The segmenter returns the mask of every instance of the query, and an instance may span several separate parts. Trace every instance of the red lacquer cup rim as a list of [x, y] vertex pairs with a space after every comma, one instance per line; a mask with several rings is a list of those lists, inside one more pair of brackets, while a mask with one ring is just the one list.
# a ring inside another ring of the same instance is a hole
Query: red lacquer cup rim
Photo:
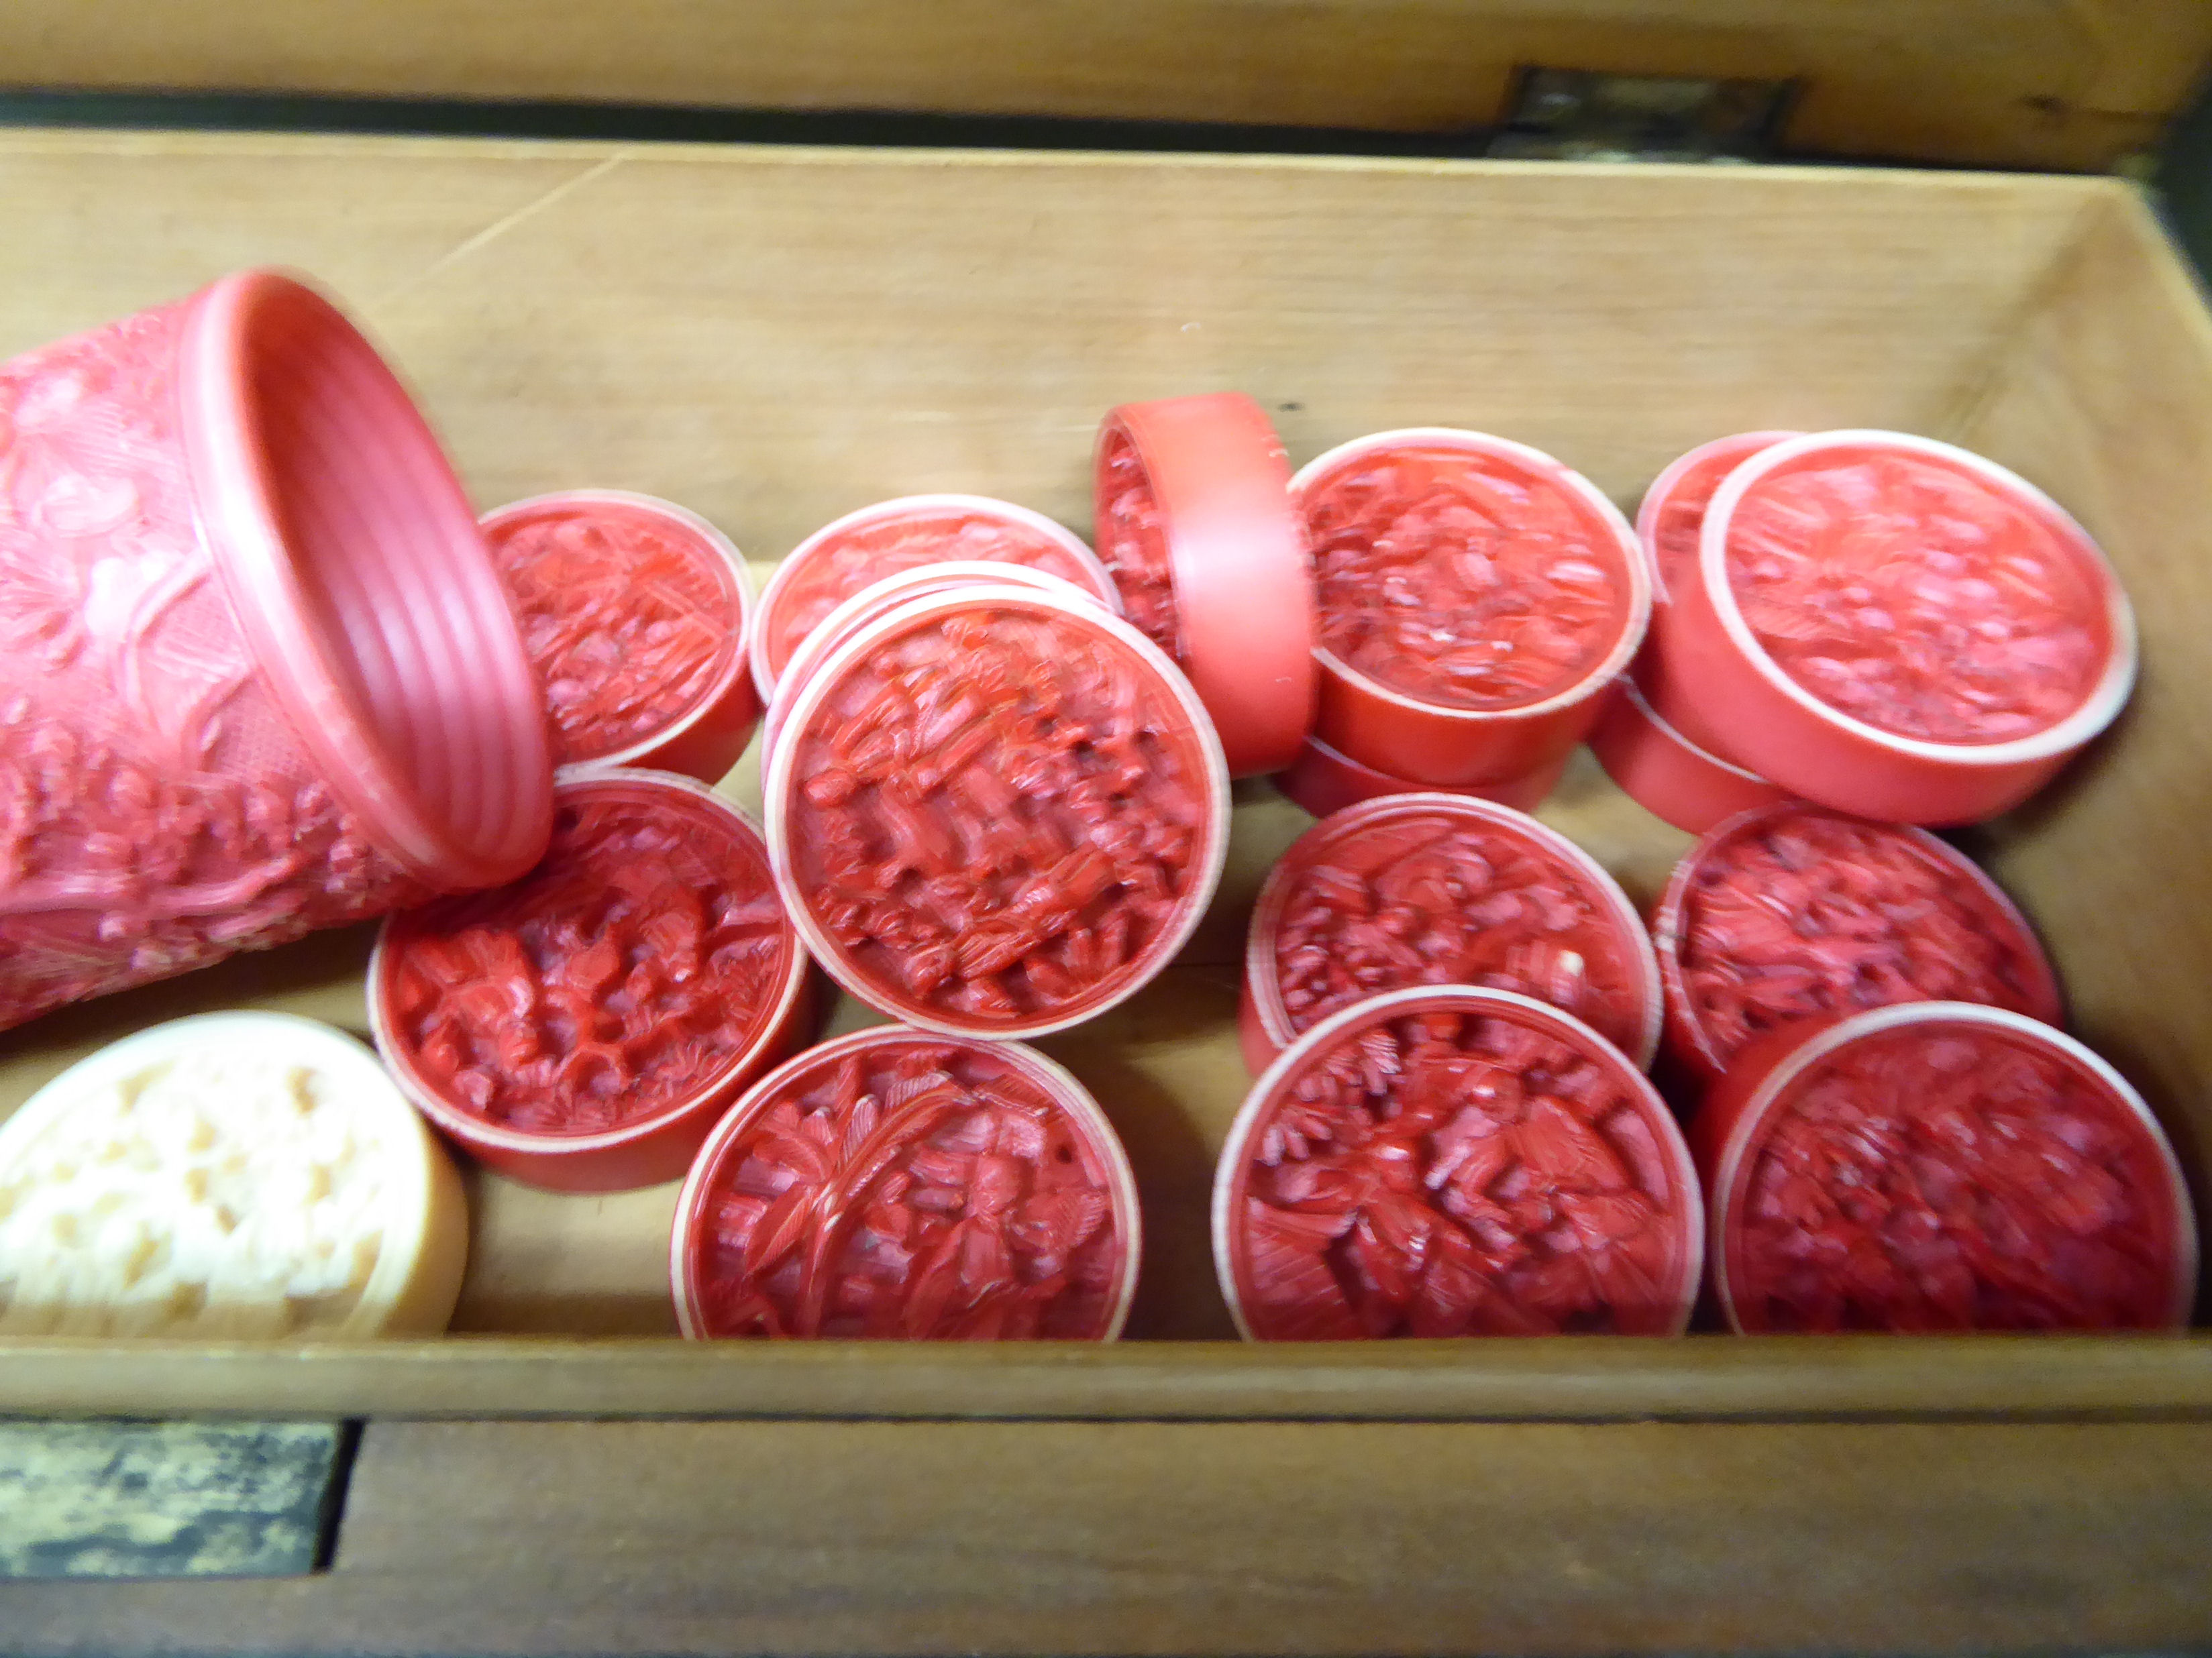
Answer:
[[741, 551], [724, 532], [698, 513], [661, 497], [623, 489], [588, 488], [539, 493], [514, 501], [483, 515], [478, 526], [488, 539], [515, 520], [563, 507], [619, 507], [659, 518], [689, 534], [706, 553], [718, 576], [727, 578], [723, 590], [733, 606], [736, 619], [726, 660], [714, 677], [684, 709], [655, 731], [620, 749], [563, 765], [558, 771], [563, 777], [582, 768], [629, 767], [690, 732], [725, 701], [750, 674], [749, 647], [757, 594]]
[[1264, 410], [1246, 393], [1215, 392], [1115, 405], [1103, 419], [1094, 448], [1093, 472], [1101, 518], [1093, 537], [1103, 537], [1105, 461], [1116, 438], [1129, 445], [1157, 506], [1176, 610], [1179, 656], [1216, 720], [1238, 774], [1261, 774], [1288, 762], [1312, 722], [1316, 694], [1316, 604], [1304, 516], [1292, 498], [1287, 456]]
[[1636, 716], [1648, 725], [1659, 738], [1673, 744], [1698, 762], [1747, 783], [1778, 789], [1780, 786], [1703, 747], [1665, 719], [1646, 697], [1632, 670], [1620, 681], [1620, 694]]
[[780, 1064], [750, 1085], [723, 1115], [694, 1157], [678, 1196], [671, 1228], [670, 1278], [681, 1334], [689, 1339], [714, 1339], [697, 1312], [700, 1292], [696, 1278], [701, 1211], [721, 1172], [720, 1165], [731, 1143], [754, 1123], [792, 1081], [815, 1068], [872, 1048], [898, 1041], [968, 1045], [1021, 1072], [1081, 1127], [1106, 1170], [1112, 1193], [1114, 1223], [1123, 1248], [1109, 1327], [1097, 1339], [1109, 1342], [1121, 1338], [1134, 1297], [1142, 1252], [1142, 1217], [1133, 1172], [1125, 1146], [1097, 1100], [1071, 1072], [1025, 1042], [950, 1035], [900, 1023], [869, 1027], [822, 1043]]
[[[1699, 543], [1698, 582], [1731, 646], [1766, 685], [1823, 725], [1882, 751], [1967, 769], [2009, 767], [2067, 755], [2100, 733], [2117, 717], [2131, 692], [2138, 669], [2138, 640], [2132, 607], [2099, 544], [2071, 515], [2034, 485], [1986, 458], [1937, 440], [1887, 430], [1854, 428], [1804, 434], [1753, 453], [1726, 477], [1707, 508]], [[1992, 744], [1940, 743], [1889, 732], [1844, 713], [1802, 686], [1778, 665], [1749, 629], [1727, 575], [1728, 533], [1735, 513], [1746, 494], [1773, 472], [1803, 458], [1831, 450], [1889, 450], [1949, 465], [2005, 495], [2045, 523], [2066, 544], [2078, 569], [2102, 597], [2108, 644], [2104, 669], [2082, 704], [2059, 721], [2028, 736]]]
[[1360, 834], [1404, 813], [1440, 813], [1477, 820], [1489, 829], [1520, 835], [1562, 860], [1601, 896], [1615, 932], [1628, 942], [1628, 954], [1634, 959], [1642, 1014], [1636, 1049], [1622, 1051], [1632, 1064], [1647, 1070], [1656, 1056], [1662, 1026], [1662, 982], [1652, 944], [1640, 914], [1616, 879], [1585, 850], [1557, 830], [1520, 811], [1476, 798], [1437, 791], [1386, 795], [1348, 806], [1308, 828], [1279, 858], [1261, 886], [1248, 929], [1244, 969], [1246, 986], [1267, 1038], [1281, 1049], [1297, 1041], [1274, 968], [1276, 933], [1294, 881], [1316, 853], [1348, 835]]
[[2103, 1058], [2068, 1034], [2021, 1013], [1983, 1005], [1958, 1002], [1912, 1002], [1875, 1008], [1838, 1018], [1815, 1022], [1803, 1040], [1771, 1064], [1741, 1103], [1719, 1148], [1708, 1186], [1709, 1234], [1707, 1250], [1715, 1297], [1733, 1333], [1745, 1333], [1729, 1281], [1731, 1224], [1754, 1156], [1778, 1114], [1790, 1103], [1790, 1091], [1811, 1066], [1857, 1042], [1912, 1024], [1937, 1023], [1981, 1026], [2003, 1031], [2013, 1041], [2044, 1050], [2093, 1081], [2121, 1106], [2154, 1151], [2172, 1207], [2174, 1284], [2168, 1302], [2170, 1326], [2186, 1327], [2193, 1304], [2200, 1256], [2192, 1205], [2178, 1159], [2157, 1119], [2134, 1088]]
[[1511, 463], [1567, 490], [1583, 502], [1611, 533], [1629, 591], [1624, 623], [1608, 651], [1582, 678], [1540, 700], [1513, 707], [1475, 709], [1420, 697], [1391, 687], [1347, 665], [1317, 638], [1313, 654], [1322, 670], [1364, 694], [1422, 714], [1476, 725], [1541, 718], [1579, 703], [1601, 692], [1624, 671], [1644, 641], [1654, 600], [1653, 571], [1637, 532], [1616, 506], [1585, 477], [1550, 454], [1514, 440], [1460, 428], [1402, 428], [1364, 436], [1337, 446], [1306, 463], [1293, 475], [1291, 494], [1303, 518], [1307, 493], [1329, 473], [1377, 451], [1420, 445], [1450, 447]]
[[1052, 573], [1025, 565], [969, 560], [950, 560], [918, 566], [879, 579], [842, 601], [801, 641], [787, 661], [763, 720], [763, 753], [772, 750], [785, 722], [786, 713], [830, 653], [856, 629], [856, 620], [889, 612], [891, 599], [910, 587], [921, 589], [915, 598], [939, 591], [976, 586], [1025, 586], [1108, 609], [1095, 593]]
[[1123, 613], [1118, 588], [1091, 549], [1066, 526], [1035, 510], [994, 497], [957, 492], [927, 492], [900, 496], [865, 506], [843, 514], [811, 533], [776, 565], [755, 607], [748, 654], [751, 671], [763, 708], [771, 702], [785, 665], [772, 661], [772, 634], [780, 611], [800, 572], [821, 548], [853, 531], [915, 513], [951, 511], [1003, 519], [1050, 540], [1085, 573], [1102, 605], [1117, 617]]
[[[313, 284], [280, 270], [257, 267], [218, 280], [191, 300], [179, 347], [179, 425], [209, 546], [254, 656], [300, 740], [317, 756], [331, 786], [383, 851], [434, 891], [461, 891], [514, 879], [541, 856], [550, 830], [552, 764], [540, 690], [501, 582], [477, 531], [476, 514], [420, 409], [387, 361], [353, 321]], [[313, 592], [288, 518], [254, 355], [274, 317], [289, 308], [331, 353], [320, 371], [353, 402], [349, 418], [386, 442], [385, 464], [404, 470], [411, 504], [435, 518], [447, 545], [400, 537], [393, 544], [418, 548], [411, 561], [357, 560], [362, 580], [374, 591], [386, 654], [412, 659], [412, 674], [365, 673], [319, 577]], [[447, 558], [465, 539], [476, 556]]]
[[1686, 475], [1711, 459], [1735, 452], [1740, 461], [1772, 445], [1806, 435], [1797, 429], [1759, 429], [1728, 434], [1697, 446], [1677, 458], [1658, 474], [1642, 497], [1634, 522], [1635, 534], [1650, 562], [1655, 604], [1664, 604], [1669, 599], [1660, 564], [1657, 535], [1659, 519]]
[[[1347, 756], [1315, 733], [1308, 733], [1292, 762], [1273, 779], [1279, 793], [1319, 819], [1334, 812], [1313, 812], [1304, 798], [1316, 787], [1367, 792], [1352, 805], [1391, 794], [1438, 793], [1485, 799], [1520, 811], [1533, 811], [1553, 792], [1572, 756], [1571, 748], [1553, 761], [1512, 780], [1457, 788], [1421, 783], [1387, 774]], [[1302, 779], [1296, 793], [1285, 779]]]
[[1546, 1027], [1546, 1033], [1615, 1066], [1652, 1128], [1655, 1143], [1668, 1159], [1674, 1184], [1673, 1209], [1683, 1250], [1673, 1298], [1678, 1309], [1668, 1333], [1679, 1336], [1687, 1329], [1703, 1278], [1705, 1250], [1703, 1188], [1698, 1173], [1675, 1118], [1650, 1080], [1618, 1048], [1575, 1017], [1519, 993], [1456, 985], [1424, 986], [1386, 992], [1339, 1010], [1296, 1038], [1255, 1081], [1237, 1112], [1217, 1164], [1211, 1199], [1212, 1238], [1218, 1282], [1241, 1339], [1258, 1341], [1245, 1315], [1235, 1254], [1236, 1218], [1232, 1213], [1239, 1175], [1249, 1157], [1250, 1141], [1279, 1093], [1318, 1051], [1349, 1029], [1425, 1011], [1439, 1000], [1450, 999], [1453, 1011], [1474, 1017], [1510, 1017]]
[[[785, 1028], [805, 991], [810, 959], [804, 940], [786, 909], [785, 926], [791, 930], [790, 945], [774, 1000], [755, 1017], [756, 1030], [743, 1049], [692, 1091], [651, 1115], [590, 1134], [539, 1134], [493, 1124], [453, 1104], [414, 1066], [411, 1045], [402, 1040], [393, 1024], [386, 980], [387, 959], [393, 952], [392, 935], [413, 912], [398, 912], [380, 924], [367, 972], [368, 1017], [376, 1048], [408, 1099], [441, 1131], [461, 1144], [544, 1159], [587, 1156], [628, 1147], [691, 1116], [751, 1066]], [[605, 785], [671, 791], [685, 797], [685, 809], [704, 804], [736, 831], [759, 841], [763, 862], [774, 870], [763, 834], [749, 813], [695, 778], [671, 772], [594, 762], [565, 768], [553, 788], [556, 798]]]
[[1697, 878], [1709, 861], [1735, 839], [1784, 817], [1808, 816], [1840, 820], [1910, 842], [1928, 861], [1966, 882], [1977, 902], [2014, 929], [2033, 981], [2028, 987], [2041, 1012], [2028, 1016], [2033, 1022], [2055, 1026], [2064, 1020], [2064, 998], [2054, 969], [2033, 924], [1992, 876], [1964, 853], [1925, 828], [1868, 819], [1803, 799], [1787, 799], [1740, 811], [1706, 831], [1674, 865], [1655, 908], [1650, 929], [1673, 1029], [1687, 1042], [1693, 1062], [1713, 1078], [1725, 1072], [1731, 1060], [1716, 1053], [1707, 1025], [1694, 1015], [1680, 956], [1686, 934], [1686, 909]]
[[854, 998], [921, 1030], [968, 1039], [1003, 1040], [1047, 1035], [1094, 1018], [1138, 993], [1170, 963], [1196, 930], [1218, 887], [1227, 854], [1230, 823], [1229, 778], [1219, 740], [1196, 693], [1167, 656], [1127, 622], [1087, 601], [1078, 602], [1031, 588], [1000, 584], [927, 595], [887, 612], [851, 636], [823, 663], [787, 714], [784, 732], [804, 731], [844, 672], [890, 638], [920, 623], [978, 604], [1042, 611], [1096, 629], [1138, 655], [1186, 717], [1200, 765], [1209, 833], [1205, 854], [1192, 860], [1193, 879], [1175, 920], [1146, 947], [1149, 967], [1127, 975], [1124, 985], [1109, 994], [1080, 999], [1070, 1009], [1029, 1019], [968, 1025], [898, 997], [859, 971], [817, 922], [793, 871], [790, 828], [797, 744], [781, 741], [770, 755], [763, 789], [763, 814], [770, 861], [788, 914], [815, 961]]

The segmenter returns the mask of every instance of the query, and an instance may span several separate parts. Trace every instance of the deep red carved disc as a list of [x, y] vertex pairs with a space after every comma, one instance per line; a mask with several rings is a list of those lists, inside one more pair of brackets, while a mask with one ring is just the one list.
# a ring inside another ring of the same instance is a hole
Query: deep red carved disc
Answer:
[[386, 1058], [425, 1114], [484, 1159], [540, 1184], [605, 1190], [680, 1174], [727, 1102], [782, 1052], [798, 1029], [807, 959], [774, 886], [764, 841], [742, 813], [689, 780], [662, 773], [611, 770], [573, 773], [556, 787], [554, 842], [539, 867], [513, 885], [396, 915], [386, 926], [371, 972], [372, 1017]]
[[909, 1022], [957, 1035], [1037, 1035], [1085, 1019], [1132, 993], [1165, 965], [1196, 924], [1217, 883], [1227, 842], [1227, 779], [1218, 745], [1189, 685], [1134, 629], [1091, 606], [1027, 589], [968, 588], [921, 598], [870, 624], [826, 661], [787, 715], [766, 780], [769, 838], [780, 884], [816, 958], [854, 994]]
[[1213, 1213], [1215, 1253], [1224, 1292], [1244, 1333], [1260, 1340], [1576, 1333], [1678, 1333], [1686, 1326], [1700, 1272], [1702, 1212], [1698, 1180], [1672, 1117], [1644, 1078], [1610, 1044], [1565, 1014], [1511, 993], [1453, 987], [1400, 990], [1345, 1009], [1304, 1035], [1263, 1077], [1239, 1113], [1216, 1176]]
[[678, 1202], [672, 1243], [672, 1272], [681, 1324], [687, 1336], [1111, 1339], [1119, 1334], [1135, 1284], [1140, 1229], [1133, 1181], [1118, 1140], [1089, 1096], [1065, 1071], [1021, 1044], [963, 1041], [893, 1026], [865, 1030], [810, 1051], [762, 1080], [732, 1112], [702, 1152]]
[[1798, 1020], [1919, 999], [1969, 1001], [2008, 1008], [2053, 1024], [2063, 1017], [2057, 980], [2031, 928], [2002, 891], [1965, 856], [1924, 830], [1867, 823], [1799, 802], [1743, 813], [1715, 829], [1676, 867], [1654, 918], [1653, 937], [1666, 989], [1668, 1052], [1706, 1081], [1725, 1070], [1747, 1044], [1765, 1032]]
[[1662, 1002], [1658, 969], [1640, 918], [1618, 884], [1577, 846], [1522, 812], [1449, 794], [1402, 794], [1355, 805], [1315, 825], [1286, 851], [1261, 888], [1248, 937], [1244, 995], [1260, 1040], [1246, 1055], [1257, 1069], [1319, 1020], [1361, 999], [1410, 985], [1461, 984], [1519, 992], [1577, 1016], [1638, 1064], [1648, 1065], [1658, 1042]]
[[[749, 584], [734, 548], [704, 520], [667, 502], [619, 492], [580, 490], [531, 498], [485, 516], [484, 537], [515, 604], [526, 649], [544, 687], [556, 762], [660, 765], [715, 781], [741, 754], [761, 709], [744, 655]], [[719, 728], [694, 740], [712, 749], [698, 766], [678, 764], [665, 753], [701, 725]]]
[[1697, 1119], [1692, 1133], [1714, 1195], [1711, 1246], [1723, 1311], [1745, 1333], [2163, 1328], [2185, 1324], [2194, 1294], [2196, 1250], [2191, 1210], [2170, 1148], [2142, 1102], [2107, 1066], [2071, 1039], [2014, 1013], [1962, 1004], [1918, 1003], [1779, 1032], [1748, 1052]]

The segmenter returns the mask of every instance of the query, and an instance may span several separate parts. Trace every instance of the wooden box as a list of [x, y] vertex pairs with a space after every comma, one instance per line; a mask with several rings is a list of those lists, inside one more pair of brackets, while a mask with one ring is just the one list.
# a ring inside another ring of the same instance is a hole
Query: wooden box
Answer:
[[[1205, 1236], [1211, 1162], [1245, 1085], [1232, 1028], [1241, 925], [1265, 865], [1306, 820], [1259, 783], [1240, 788], [1231, 872], [1210, 920], [1170, 977], [1124, 1011], [1045, 1046], [1093, 1088], [1129, 1144], [1145, 1201], [1149, 1248], [1129, 1340], [1107, 1349], [677, 1343], [663, 1274], [672, 1188], [592, 1199], [477, 1183], [476, 1255], [453, 1337], [435, 1343], [300, 1349], [55, 1341], [0, 1343], [0, 1412], [365, 1417], [332, 1570], [295, 1582], [0, 1586], [0, 1649], [126, 1651], [1567, 1650], [2180, 1646], [2212, 1628], [2212, 1339], [1563, 1339], [1267, 1348], [1231, 1343]], [[2147, 674], [2124, 725], [2047, 796], [1980, 836], [1993, 866], [2046, 932], [2082, 1033], [2151, 1097], [2195, 1171], [2212, 1144], [2212, 319], [2137, 194], [2111, 180], [1918, 173], [835, 151], [16, 131], [0, 138], [0, 355], [176, 295], [244, 263], [296, 264], [345, 295], [412, 376], [482, 503], [577, 483], [653, 490], [710, 514], [763, 563], [849, 507], [910, 489], [983, 490], [1086, 525], [1091, 433], [1110, 403], [1235, 386], [1262, 399], [1298, 460], [1367, 430], [1427, 422], [1499, 431], [1564, 456], [1626, 504], [1674, 453], [1739, 428], [1889, 425], [1956, 439], [2027, 473], [2097, 532], [2139, 602]], [[0, 1035], [0, 1111], [89, 1047], [161, 1016], [251, 1002], [362, 1024], [363, 934], [322, 938]], [[1684, 845], [1582, 760], [1544, 812], [1648, 898]], [[757, 799], [750, 762], [726, 786]]]

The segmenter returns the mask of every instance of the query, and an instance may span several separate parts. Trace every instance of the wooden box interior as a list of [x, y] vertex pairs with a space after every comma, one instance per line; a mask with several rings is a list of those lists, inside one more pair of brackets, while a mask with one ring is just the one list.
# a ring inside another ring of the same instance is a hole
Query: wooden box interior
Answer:
[[[1579, 466], [1626, 507], [1667, 459], [1705, 438], [1751, 427], [1891, 426], [1960, 440], [2020, 470], [2073, 509], [2102, 540], [2140, 606], [2146, 674], [2121, 727], [2042, 799], [1972, 838], [2048, 938], [2081, 1033], [2145, 1090], [2195, 1174], [2212, 1145], [2212, 891], [2203, 829], [2212, 802], [2212, 323], [2140, 197], [2113, 181], [1936, 173], [748, 149], [360, 139], [17, 132], [0, 138], [0, 357], [191, 289], [228, 268], [270, 262], [312, 271], [348, 301], [413, 380], [482, 505], [568, 485], [614, 485], [668, 495], [714, 518], [765, 568], [817, 525], [866, 501], [914, 490], [969, 489], [1024, 501], [1087, 533], [1091, 433], [1111, 403], [1233, 386], [1270, 409], [1297, 462], [1355, 434], [1413, 422], [1466, 425], [1529, 441]], [[474, 1177], [476, 1245], [453, 1337], [433, 1343], [309, 1350], [47, 1340], [0, 1342], [0, 1410], [334, 1410], [375, 1414], [1558, 1415], [2170, 1410], [2212, 1405], [2212, 1357], [2202, 1340], [1620, 1342], [1240, 1349], [1216, 1288], [1206, 1227], [1212, 1161], [1246, 1085], [1233, 1024], [1243, 920], [1268, 863], [1310, 820], [1261, 783], [1239, 786], [1231, 872], [1200, 934], [1165, 979], [1120, 1011], [1042, 1045], [1092, 1088], [1126, 1140], [1139, 1176], [1148, 1236], [1129, 1339], [1114, 1350], [881, 1350], [674, 1342], [665, 1263], [673, 1186], [595, 1199]], [[94, 1046], [161, 1017], [239, 1005], [284, 1008], [362, 1029], [363, 929], [64, 1012], [0, 1037], [0, 1114]], [[1583, 755], [1543, 812], [1648, 901], [1687, 841], [1620, 795]], [[724, 786], [757, 806], [757, 753]], [[872, 1017], [846, 1002], [833, 1029]]]

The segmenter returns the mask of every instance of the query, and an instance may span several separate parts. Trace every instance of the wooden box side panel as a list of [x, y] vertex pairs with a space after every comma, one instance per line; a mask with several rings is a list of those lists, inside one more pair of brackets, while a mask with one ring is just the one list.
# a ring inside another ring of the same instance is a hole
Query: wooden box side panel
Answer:
[[558, 99], [799, 109], [871, 109], [1299, 125], [1424, 131], [1488, 127], [1502, 119], [1516, 71], [1530, 64], [1622, 73], [1795, 80], [1802, 86], [1784, 141], [1805, 152], [2045, 167], [2094, 167], [2154, 143], [2212, 57], [2212, 14], [2192, 0], [1585, 0], [1571, 6], [1522, 0], [1135, 0], [1108, 8], [1078, 0], [823, 0], [800, 7], [765, 0], [134, 0], [89, 8], [77, 0], [15, 0], [0, 15], [0, 81], [18, 87], [279, 91], [425, 98]]
[[1960, 440], [2019, 470], [2069, 506], [2100, 538], [2132, 594], [2142, 638], [2142, 678], [2116, 730], [2045, 796], [1992, 830], [1996, 872], [2038, 922], [2060, 969], [2077, 1032], [2141, 1084], [2176, 1139], [2204, 1209], [2206, 1158], [2212, 1154], [2212, 520], [2203, 499], [2212, 450], [2212, 324], [2195, 283], [2140, 197], [2116, 186], [2036, 299], [1960, 432]]

